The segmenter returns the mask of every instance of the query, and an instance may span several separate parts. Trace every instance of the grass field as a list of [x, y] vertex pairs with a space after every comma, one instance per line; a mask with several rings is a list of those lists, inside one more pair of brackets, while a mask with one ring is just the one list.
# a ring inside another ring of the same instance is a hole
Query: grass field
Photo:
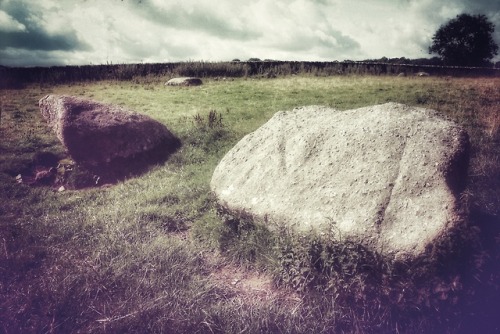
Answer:
[[[330, 77], [289, 76], [273, 79], [239, 79], [220, 81], [207, 78], [201, 87], [164, 87], [165, 78], [149, 77], [141, 79], [52, 86], [31, 85], [23, 90], [0, 90], [0, 332], [13, 333], [321, 333], [421, 333], [492, 332], [500, 326], [496, 313], [499, 309], [500, 211], [500, 78], [461, 78], [365, 76]], [[430, 280], [416, 268], [403, 268], [419, 279], [410, 281], [398, 278], [397, 269], [374, 289], [367, 287], [362, 275], [347, 278], [333, 273], [315, 272], [309, 258], [317, 240], [300, 240], [294, 235], [271, 235], [249, 223], [241, 224], [237, 231], [230, 230], [218, 215], [209, 187], [211, 175], [219, 160], [241, 138], [267, 121], [275, 112], [305, 105], [326, 105], [342, 110], [390, 101], [433, 108], [464, 126], [470, 134], [472, 149], [468, 185], [461, 197], [471, 216], [471, 229], [477, 236], [454, 261], [435, 268], [439, 280]], [[38, 152], [52, 152], [62, 159], [67, 157], [61, 145], [41, 117], [37, 103], [42, 96], [53, 93], [75, 95], [120, 105], [148, 115], [163, 123], [182, 140], [183, 146], [164, 165], [155, 167], [144, 175], [112, 186], [59, 192], [49, 187], [34, 187], [16, 183], [16, 176], [31, 169]], [[219, 122], [210, 122], [209, 113], [217, 115]]]

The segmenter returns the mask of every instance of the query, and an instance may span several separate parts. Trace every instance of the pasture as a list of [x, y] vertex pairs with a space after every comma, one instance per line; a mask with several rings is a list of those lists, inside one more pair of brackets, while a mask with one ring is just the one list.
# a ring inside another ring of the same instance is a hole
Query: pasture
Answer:
[[[204, 78], [204, 84], [196, 87], [164, 87], [168, 78], [159, 76], [122, 81], [75, 82], [61, 85], [31, 84], [21, 89], [0, 89], [0, 331], [7, 333], [29, 332], [42, 333], [370, 333], [464, 332], [498, 330], [500, 235], [500, 78], [403, 77], [358, 75], [317, 77], [310, 75], [289, 75], [272, 79], [247, 77], [224, 80]], [[474, 242], [465, 246], [453, 263], [443, 263], [432, 273], [421, 273], [418, 268], [386, 268], [389, 276], [373, 290], [363, 276], [344, 277], [315, 271], [309, 256], [316, 240], [304, 240], [292, 235], [272, 235], [246, 221], [236, 231], [224, 224], [209, 189], [211, 175], [219, 160], [238, 140], [264, 123], [276, 112], [306, 105], [324, 105], [343, 110], [393, 101], [435, 109], [468, 129], [472, 148], [467, 189], [462, 193], [461, 200], [469, 213]], [[52, 152], [62, 159], [68, 158], [59, 142], [40, 115], [37, 101], [47, 94], [69, 94], [124, 106], [160, 121], [182, 140], [182, 146], [164, 165], [156, 166], [144, 175], [113, 185], [72, 190], [71, 185], [78, 185], [78, 169], [69, 176], [65, 192], [49, 187], [34, 187], [16, 183], [16, 176], [30, 169], [38, 152]], [[398, 279], [398, 270], [415, 273], [412, 281]], [[428, 274], [440, 279], [428, 281]]]

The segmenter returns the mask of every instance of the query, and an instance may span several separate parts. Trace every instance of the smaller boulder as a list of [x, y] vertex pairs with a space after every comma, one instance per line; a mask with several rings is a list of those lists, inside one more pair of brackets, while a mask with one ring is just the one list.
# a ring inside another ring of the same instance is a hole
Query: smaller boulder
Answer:
[[181, 77], [177, 78], [173, 78], [168, 81], [165, 85], [170, 86], [198, 86], [203, 84], [202, 80], [200, 78], [194, 77]]
[[82, 98], [69, 96], [47, 95], [39, 101], [41, 113], [75, 162], [93, 172], [102, 179], [111, 182], [132, 175], [136, 175], [146, 170], [150, 165], [165, 161], [170, 154], [180, 147], [180, 140], [176, 137], [162, 124], [145, 115], [139, 114], [123, 108]]
[[421, 77], [429, 77], [430, 75], [429, 73], [425, 72], [418, 72], [416, 75], [416, 76]]

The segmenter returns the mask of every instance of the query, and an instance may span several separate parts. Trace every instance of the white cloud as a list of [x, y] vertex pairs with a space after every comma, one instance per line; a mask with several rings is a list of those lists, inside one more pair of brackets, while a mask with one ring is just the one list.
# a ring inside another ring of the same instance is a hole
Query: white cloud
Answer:
[[0, 10], [0, 31], [9, 32], [21, 32], [26, 31], [26, 27], [11, 16], [5, 12]]

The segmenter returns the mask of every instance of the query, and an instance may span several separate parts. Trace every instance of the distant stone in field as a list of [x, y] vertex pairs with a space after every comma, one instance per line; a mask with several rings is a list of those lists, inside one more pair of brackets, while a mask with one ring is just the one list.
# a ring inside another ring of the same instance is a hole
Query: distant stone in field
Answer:
[[254, 132], [247, 135], [228, 152], [215, 169], [210, 186], [223, 210], [239, 217], [250, 217], [257, 223], [265, 224], [272, 229], [285, 226], [300, 233], [312, 230], [333, 234], [338, 242], [354, 242], [394, 260], [411, 260], [425, 254], [427, 250], [444, 238], [456, 232], [463, 222], [459, 209], [458, 193], [463, 189], [468, 162], [468, 134], [454, 123], [439, 118], [434, 111], [393, 103], [389, 103], [347, 111], [340, 111], [324, 107], [312, 106], [277, 113], [265, 124]]
[[162, 124], [147, 116], [136, 113], [121, 107], [72, 96], [47, 95], [38, 102], [43, 116], [51, 127], [74, 161], [92, 170], [98, 176], [110, 181], [123, 178], [133, 174], [139, 173], [152, 164], [165, 161], [169, 155], [180, 146], [180, 141]]
[[196, 86], [204, 84], [200, 78], [192, 77], [180, 77], [178, 78], [173, 78], [169, 80], [166, 84], [166, 85], [171, 86]]
[[398, 77], [406, 77], [406, 73], [404, 72], [402, 72], [398, 74]]
[[430, 76], [430, 74], [426, 72], [418, 72], [416, 75], [416, 76], [421, 77], [426, 77]]

